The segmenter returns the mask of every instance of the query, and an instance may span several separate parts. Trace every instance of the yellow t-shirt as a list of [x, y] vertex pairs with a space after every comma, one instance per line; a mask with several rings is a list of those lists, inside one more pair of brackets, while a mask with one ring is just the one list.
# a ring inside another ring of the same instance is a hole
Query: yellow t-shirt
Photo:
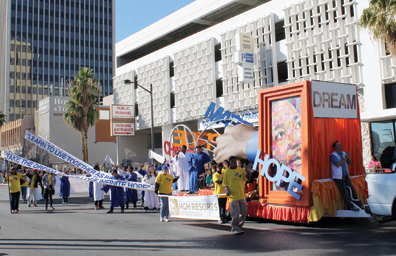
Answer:
[[36, 179], [36, 175], [33, 175], [31, 179], [31, 182], [29, 188], [31, 189], [35, 189], [34, 186], [35, 181]]
[[25, 181], [22, 185], [21, 183], [21, 187], [27, 187], [28, 186], [28, 182], [27, 177], [23, 177], [24, 180], [25, 178]]
[[228, 187], [231, 193], [230, 197], [229, 195], [229, 200], [232, 201], [240, 200], [245, 199], [244, 190], [244, 181], [247, 181], [246, 174], [245, 170], [240, 167], [235, 168], [237, 169], [226, 169], [223, 179], [223, 183], [222, 183], [224, 187]]
[[155, 183], [158, 183], [159, 185], [159, 189], [158, 193], [163, 194], [168, 194], [172, 193], [172, 188], [173, 178], [169, 173], [167, 174], [160, 173], [156, 178]]
[[53, 190], [49, 188], [52, 186], [52, 174], [49, 173], [47, 176], [48, 180], [48, 184], [50, 186], [46, 189], [51, 190]]
[[14, 175], [11, 174], [9, 177], [9, 181], [10, 193], [14, 193], [19, 192], [21, 191], [20, 180], [22, 177], [23, 179], [22, 174], [18, 173]]
[[[218, 180], [222, 180], [223, 178], [223, 174], [218, 174], [220, 173], [216, 172], [213, 175], [213, 182], [215, 185], [215, 195], [224, 194], [225, 194], [225, 190], [223, 184], [219, 184], [215, 182]], [[223, 196], [217, 196], [220, 198], [224, 198], [228, 197], [225, 195], [221, 195]]]

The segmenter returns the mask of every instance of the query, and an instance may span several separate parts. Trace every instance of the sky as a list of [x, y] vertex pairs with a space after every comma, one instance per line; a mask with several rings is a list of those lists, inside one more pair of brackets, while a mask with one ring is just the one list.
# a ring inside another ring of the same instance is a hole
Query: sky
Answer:
[[191, 3], [195, 1], [192, 0], [116, 0], [116, 41], [117, 43], [122, 40], [139, 31], [174, 12]]

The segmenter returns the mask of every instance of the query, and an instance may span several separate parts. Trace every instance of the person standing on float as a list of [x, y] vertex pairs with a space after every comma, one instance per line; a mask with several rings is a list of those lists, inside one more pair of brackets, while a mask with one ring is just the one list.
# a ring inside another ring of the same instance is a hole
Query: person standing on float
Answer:
[[209, 156], [205, 153], [202, 150], [202, 146], [196, 144], [195, 149], [195, 153], [191, 155], [189, 159], [188, 160], [188, 169], [190, 173], [190, 177], [189, 190], [188, 194], [191, 194], [197, 191], [196, 186], [198, 179], [199, 176], [203, 173], [204, 173], [204, 164], [210, 162], [211, 160]]
[[178, 189], [181, 191], [188, 191], [189, 189], [189, 178], [190, 176], [188, 166], [188, 160], [192, 154], [189, 152], [187, 152], [187, 147], [183, 144], [180, 151], [176, 153], [175, 160], [175, 164], [177, 168], [177, 174], [181, 176], [180, 177], [178, 181]]

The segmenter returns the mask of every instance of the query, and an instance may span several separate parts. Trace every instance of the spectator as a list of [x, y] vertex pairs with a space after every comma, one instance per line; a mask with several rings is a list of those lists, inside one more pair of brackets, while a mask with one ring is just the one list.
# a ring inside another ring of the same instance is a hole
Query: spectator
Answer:
[[65, 167], [63, 170], [63, 174], [65, 174], [60, 177], [60, 187], [59, 196], [62, 197], [62, 204], [67, 204], [68, 202], [68, 198], [70, 195], [70, 183], [69, 178], [67, 175], [67, 170]]
[[50, 201], [50, 204], [51, 210], [55, 210], [55, 208], [53, 206], [53, 202], [52, 197], [55, 192], [56, 178], [54, 174], [50, 173], [45, 173], [42, 179], [42, 183], [44, 187], [44, 192], [45, 206], [45, 210], [47, 210], [49, 201]]
[[169, 221], [168, 216], [169, 218], [169, 200], [168, 196], [173, 194], [172, 193], [172, 183], [176, 182], [177, 181], [179, 177], [173, 178], [169, 173], [168, 167], [164, 165], [162, 172], [156, 177], [155, 184], [155, 194], [164, 195], [160, 197], [161, 203], [160, 218], [160, 222], [164, 222], [163, 221], [167, 222]]
[[[145, 193], [144, 209], [143, 212], [147, 212], [148, 209], [153, 209], [155, 213], [159, 207], [159, 203], [158, 198], [155, 194], [154, 191], [147, 190]], [[150, 166], [148, 174], [145, 175], [143, 179], [143, 183], [153, 185], [155, 184], [156, 176], [155, 168]]]

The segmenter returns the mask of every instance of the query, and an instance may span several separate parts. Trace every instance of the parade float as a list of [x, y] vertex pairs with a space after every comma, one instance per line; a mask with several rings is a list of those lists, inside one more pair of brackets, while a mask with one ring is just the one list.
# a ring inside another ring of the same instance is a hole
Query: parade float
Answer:
[[[370, 217], [363, 211], [354, 212], [347, 209], [337, 186], [331, 178], [330, 161], [330, 155], [334, 151], [332, 144], [336, 141], [341, 141], [344, 151], [350, 151], [352, 163], [349, 167], [349, 175], [361, 202], [367, 203], [367, 195], [365, 177], [362, 156], [362, 149], [361, 128], [357, 90], [355, 85], [315, 81], [302, 81], [294, 83], [260, 90], [258, 94], [258, 132], [251, 136], [246, 149], [246, 157], [253, 164], [253, 168], [259, 172], [258, 185], [259, 199], [248, 201], [248, 217], [262, 218], [282, 221], [307, 223], [320, 220], [323, 216], [344, 217]], [[193, 137], [189, 146], [193, 149], [194, 143], [203, 144], [216, 158], [222, 153], [217, 150], [219, 140], [230, 128], [246, 122], [235, 115], [221, 109], [216, 111], [212, 108], [206, 115], [212, 121], [218, 123], [222, 122], [228, 127], [223, 134], [208, 135], [207, 130], [199, 133], [184, 129], [174, 128], [170, 150], [174, 147], [174, 152], [182, 144], [188, 144], [187, 135]], [[197, 195], [206, 195], [213, 194], [212, 190], [200, 190]]]

